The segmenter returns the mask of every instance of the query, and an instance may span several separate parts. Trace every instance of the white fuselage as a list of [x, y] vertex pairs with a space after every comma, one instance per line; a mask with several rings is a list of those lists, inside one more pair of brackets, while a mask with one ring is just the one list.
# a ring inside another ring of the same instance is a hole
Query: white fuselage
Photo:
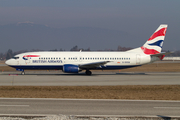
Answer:
[[151, 59], [150, 55], [148, 55], [141, 53], [120, 52], [119, 52], [26, 52], [28, 53], [23, 53], [15, 56], [16, 59], [13, 58], [5, 62], [10, 66], [19, 69], [62, 69], [63, 71], [63, 65], [68, 64], [77, 65], [81, 65], [99, 62], [108, 61], [110, 61], [109, 62], [101, 66], [90, 68], [88, 69], [121, 69], [138, 66], [152, 62]]

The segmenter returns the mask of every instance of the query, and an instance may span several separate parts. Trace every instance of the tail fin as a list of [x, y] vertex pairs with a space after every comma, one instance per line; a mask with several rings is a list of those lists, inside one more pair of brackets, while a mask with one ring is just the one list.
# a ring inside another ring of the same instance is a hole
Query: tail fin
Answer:
[[164, 39], [165, 37], [166, 32], [167, 28], [168, 25], [164, 24], [161, 24], [158, 28], [152, 35], [148, 40], [141, 48], [144, 53], [149, 55], [161, 53], [162, 48]]

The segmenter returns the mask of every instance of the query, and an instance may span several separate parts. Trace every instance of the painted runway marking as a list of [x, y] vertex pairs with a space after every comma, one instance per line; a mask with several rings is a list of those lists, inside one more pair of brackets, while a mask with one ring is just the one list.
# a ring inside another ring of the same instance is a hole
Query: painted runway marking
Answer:
[[29, 105], [0, 105], [0, 107], [29, 107]]
[[156, 109], [180, 109], [180, 107], [153, 107]]

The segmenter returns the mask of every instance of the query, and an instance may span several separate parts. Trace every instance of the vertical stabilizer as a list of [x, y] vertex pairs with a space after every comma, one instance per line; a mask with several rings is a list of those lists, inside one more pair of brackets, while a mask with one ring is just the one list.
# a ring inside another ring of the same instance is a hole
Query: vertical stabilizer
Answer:
[[168, 25], [164, 24], [161, 24], [158, 28], [152, 35], [148, 40], [141, 48], [144, 53], [149, 55], [161, 53], [162, 48], [164, 39], [165, 37], [166, 32], [167, 28]]

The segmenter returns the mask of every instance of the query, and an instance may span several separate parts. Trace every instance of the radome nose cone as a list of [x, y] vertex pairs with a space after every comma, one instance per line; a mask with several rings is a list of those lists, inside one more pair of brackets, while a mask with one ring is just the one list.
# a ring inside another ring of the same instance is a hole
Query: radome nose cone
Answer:
[[11, 60], [8, 60], [4, 63], [7, 65], [9, 65], [10, 61]]

